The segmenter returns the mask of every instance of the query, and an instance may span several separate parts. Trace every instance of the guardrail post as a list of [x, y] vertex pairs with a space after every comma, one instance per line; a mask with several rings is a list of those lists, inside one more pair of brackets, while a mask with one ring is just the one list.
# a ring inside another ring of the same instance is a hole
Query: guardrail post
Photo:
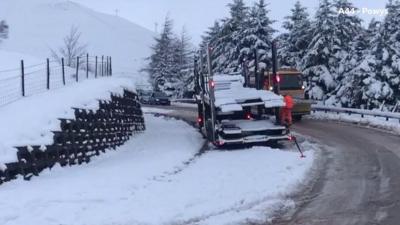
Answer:
[[65, 74], [65, 65], [64, 58], [61, 58], [62, 68], [62, 80], [64, 87], [66, 85]]
[[24, 98], [25, 94], [25, 79], [24, 64], [24, 60], [21, 60], [21, 87], [22, 95]]
[[79, 82], [79, 56], [77, 57], [76, 68], [76, 82]]
[[47, 67], [47, 88], [49, 91], [50, 87], [50, 63], [49, 58], [46, 59]]

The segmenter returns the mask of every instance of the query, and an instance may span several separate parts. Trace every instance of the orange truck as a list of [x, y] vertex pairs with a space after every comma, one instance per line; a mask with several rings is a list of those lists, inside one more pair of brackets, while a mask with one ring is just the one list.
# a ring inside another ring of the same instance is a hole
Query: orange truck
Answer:
[[[292, 96], [295, 101], [295, 104], [292, 113], [293, 118], [298, 121], [301, 120], [304, 115], [309, 115], [311, 111], [311, 101], [306, 97], [305, 92], [305, 88], [303, 84], [303, 77], [301, 72], [295, 69], [285, 68], [286, 69], [281, 69], [276, 72], [279, 76], [279, 83], [280, 89], [279, 94], [284, 95], [288, 95]], [[268, 71], [270, 72], [265, 72], [264, 77], [264, 89], [273, 91], [273, 77], [272, 72]]]

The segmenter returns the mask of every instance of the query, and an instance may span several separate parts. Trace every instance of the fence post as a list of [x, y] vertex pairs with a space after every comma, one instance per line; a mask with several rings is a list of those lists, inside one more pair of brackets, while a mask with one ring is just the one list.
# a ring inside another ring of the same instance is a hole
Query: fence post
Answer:
[[107, 55], [106, 60], [106, 64], [105, 75], [108, 76], [109, 76], [109, 72], [108, 68], [109, 64], [109, 58]]
[[46, 59], [47, 67], [47, 88], [49, 91], [50, 87], [50, 63], [49, 58]]
[[96, 56], [95, 59], [95, 78], [97, 78], [98, 64], [98, 56]]
[[24, 62], [25, 61], [21, 60], [21, 83], [22, 95], [24, 98], [25, 94], [25, 79], [24, 66]]
[[110, 76], [112, 76], [112, 58], [110, 55]]
[[104, 68], [103, 70], [104, 64], [104, 56], [103, 54], [101, 61], [101, 75], [103, 78], [104, 74]]
[[111, 76], [111, 56], [109, 56], [109, 76]]
[[89, 77], [89, 54], [86, 54], [86, 76], [88, 80]]
[[65, 74], [65, 67], [64, 58], [61, 58], [62, 66], [62, 77], [63, 85], [65, 86], [66, 85]]
[[77, 57], [76, 68], [76, 82], [79, 82], [79, 56]]

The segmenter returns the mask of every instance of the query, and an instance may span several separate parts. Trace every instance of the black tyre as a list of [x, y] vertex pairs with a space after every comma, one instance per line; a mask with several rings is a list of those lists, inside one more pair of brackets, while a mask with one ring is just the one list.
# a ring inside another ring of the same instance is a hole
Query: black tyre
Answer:
[[213, 131], [214, 127], [212, 123], [211, 119], [208, 119], [205, 124], [206, 136], [208, 141], [212, 142], [214, 140], [213, 135]]
[[294, 121], [298, 122], [302, 120], [302, 115], [297, 115], [293, 116]]

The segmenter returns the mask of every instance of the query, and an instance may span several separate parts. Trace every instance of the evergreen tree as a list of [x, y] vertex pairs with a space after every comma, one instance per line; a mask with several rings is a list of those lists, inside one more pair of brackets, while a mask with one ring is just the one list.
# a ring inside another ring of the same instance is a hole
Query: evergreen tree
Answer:
[[340, 84], [336, 90], [335, 99], [336, 97], [336, 105], [344, 107], [353, 107], [358, 108], [363, 104], [362, 99], [362, 92], [363, 80], [370, 76], [370, 72], [364, 63], [370, 64], [369, 59], [365, 57], [368, 53], [369, 43], [367, 37], [367, 32], [361, 31], [354, 39], [353, 43], [350, 46], [350, 50], [346, 57], [342, 60], [343, 66], [343, 73], [347, 75], [341, 80]]
[[274, 21], [270, 20], [268, 16], [268, 10], [266, 9], [267, 5], [265, 4], [264, 0], [259, 0], [251, 9], [248, 19], [246, 21], [246, 25], [240, 35], [241, 37], [239, 43], [237, 47], [237, 52], [239, 52], [239, 57], [234, 59], [233, 66], [239, 67], [242, 61], [247, 61], [250, 68], [250, 70], [254, 71], [254, 64], [255, 58], [254, 49], [257, 49], [258, 61], [259, 63], [258, 68], [263, 69], [271, 68], [270, 61], [271, 63], [271, 54], [272, 36], [275, 31], [271, 26]]
[[325, 99], [327, 94], [333, 90], [334, 90], [337, 84], [335, 80], [336, 69], [339, 64], [339, 59], [334, 56], [341, 50], [341, 41], [337, 35], [338, 31], [336, 28], [336, 20], [337, 12], [333, 11], [333, 6], [330, 0], [321, 0], [319, 7], [316, 13], [315, 20], [312, 26], [312, 39], [302, 61], [303, 73], [307, 82], [307, 91], [310, 97], [317, 99]]
[[178, 66], [179, 71], [177, 75], [178, 81], [176, 85], [177, 92], [175, 95], [179, 97], [182, 97], [184, 93], [190, 92], [194, 88], [193, 79], [193, 56], [194, 52], [190, 42], [190, 38], [186, 31], [183, 27], [180, 37], [176, 39], [175, 47], [175, 51], [176, 55], [175, 61]]
[[345, 76], [349, 70], [345, 66], [349, 63], [345, 60], [351, 58], [349, 55], [350, 51], [352, 51], [352, 47], [357, 47], [353, 44], [362, 44], [353, 41], [355, 37], [364, 38], [363, 31], [361, 24], [361, 20], [356, 14], [348, 13], [341, 13], [340, 10], [349, 10], [351, 13], [352, 9], [353, 11], [359, 10], [351, 3], [347, 0], [336, 0], [334, 6], [338, 12], [336, 24], [337, 36], [340, 42], [340, 46], [341, 50], [335, 54], [335, 58], [342, 59], [336, 72], [335, 76], [335, 80], [340, 84], [342, 80]]
[[174, 46], [176, 40], [172, 30], [173, 28], [173, 23], [171, 19], [167, 16], [164, 23], [163, 29], [160, 35], [155, 38], [155, 43], [152, 47], [153, 54], [149, 58], [149, 63], [146, 69], [149, 73], [151, 82], [155, 90], [161, 91], [166, 93], [170, 95], [174, 93], [174, 89], [173, 85], [176, 81], [176, 74], [178, 74], [179, 70], [178, 66], [174, 64], [176, 58], [176, 54]]
[[[330, 97], [328, 101], [331, 104], [345, 105], [346, 106], [355, 104], [355, 98], [359, 98], [358, 89], [355, 89], [347, 84], [352, 83], [353, 78], [357, 80], [360, 77], [354, 77], [354, 75], [351, 71], [360, 63], [361, 57], [368, 45], [366, 42], [367, 35], [361, 25], [361, 19], [354, 13], [350, 13], [359, 10], [351, 3], [347, 0], [336, 0], [334, 6], [337, 12], [337, 18], [335, 26], [336, 34], [340, 44], [340, 48], [333, 57], [339, 60], [339, 63], [334, 75], [334, 79], [338, 85], [333, 91], [329, 93]], [[343, 96], [348, 96], [352, 98], [347, 99]], [[347, 89], [347, 91], [343, 90]]]
[[378, 108], [384, 103], [388, 105], [395, 105], [399, 98], [400, 88], [399, 86], [400, 82], [400, 29], [398, 25], [400, 22], [400, 5], [399, 1], [390, 1], [386, 7], [389, 12], [382, 23], [377, 22], [373, 20], [369, 25], [367, 34], [364, 43], [360, 38], [358, 42], [360, 48], [371, 43], [368, 49], [359, 53], [353, 52], [353, 57], [361, 59], [350, 73], [352, 79], [347, 79], [346, 82], [349, 82], [348, 88], [342, 88], [343, 92], [338, 92], [338, 97], [344, 95], [342, 102], [346, 97], [350, 98], [348, 106], [372, 109], [373, 108]]
[[1, 43], [1, 39], [5, 39], [9, 37], [8, 36], [9, 27], [5, 21], [3, 20], [4, 21], [0, 21], [0, 41]]
[[178, 38], [173, 32], [173, 21], [167, 16], [161, 34], [155, 38], [155, 44], [152, 48], [153, 52], [149, 59], [149, 63], [145, 70], [149, 73], [151, 82], [153, 86], [154, 90], [160, 91], [170, 96], [177, 97], [182, 97], [183, 93], [188, 91], [192, 86], [193, 77], [192, 73], [193, 67], [193, 51], [191, 46], [189, 37], [184, 29]]
[[280, 43], [280, 46], [278, 54], [281, 66], [294, 67], [301, 70], [301, 61], [309, 44], [311, 37], [311, 23], [306, 8], [301, 5], [299, 1], [297, 1], [293, 9], [291, 9], [292, 15], [285, 17], [285, 22], [284, 20], [283, 26], [288, 32], [283, 34], [278, 39]]
[[378, 107], [383, 103], [393, 105], [399, 100], [400, 96], [400, 26], [399, 28], [400, 20], [400, 1], [389, 1], [386, 7], [388, 12], [377, 33], [371, 42], [371, 46], [370, 55], [366, 57], [371, 59], [372, 63], [368, 65], [373, 72], [370, 77], [364, 80], [363, 99], [369, 109]]
[[243, 0], [233, 0], [233, 2], [227, 5], [230, 9], [230, 17], [223, 20], [222, 25], [221, 31], [218, 39], [214, 42], [210, 43], [213, 48], [213, 65], [215, 65], [214, 70], [218, 72], [234, 72], [238, 70], [239, 66], [238, 60], [240, 52], [237, 47], [241, 41], [242, 35], [242, 31], [244, 30], [246, 18], [248, 14], [248, 9], [244, 4]]

